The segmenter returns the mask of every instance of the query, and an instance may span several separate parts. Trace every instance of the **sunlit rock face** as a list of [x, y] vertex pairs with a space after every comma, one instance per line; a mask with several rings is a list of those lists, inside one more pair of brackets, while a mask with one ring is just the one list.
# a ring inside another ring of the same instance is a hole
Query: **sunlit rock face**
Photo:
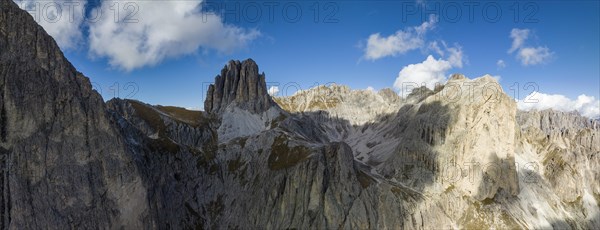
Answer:
[[171, 106], [149, 105], [139, 101], [114, 99], [106, 103], [91, 87], [89, 81], [66, 60], [56, 44], [29, 15], [7, 0], [0, 1], [0, 227], [12, 229], [67, 228], [138, 229], [241, 228], [260, 229], [315, 228], [319, 229], [560, 228], [600, 229], [600, 172], [600, 128], [597, 122], [576, 114], [551, 111], [517, 112], [515, 102], [503, 92], [494, 78], [487, 76], [472, 79], [456, 74], [445, 84], [434, 89], [418, 88], [404, 98], [389, 90], [354, 90], [342, 85], [321, 86], [286, 97], [271, 98], [267, 93], [264, 76], [254, 61], [229, 61], [206, 94], [205, 111], [193, 111]]

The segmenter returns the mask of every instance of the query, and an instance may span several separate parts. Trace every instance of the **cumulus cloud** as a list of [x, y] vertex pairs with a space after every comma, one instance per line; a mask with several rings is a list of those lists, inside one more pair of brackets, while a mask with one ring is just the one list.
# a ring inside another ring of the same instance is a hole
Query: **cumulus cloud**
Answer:
[[443, 41], [436, 41], [430, 42], [427, 48], [428, 50], [432, 51], [442, 57], [446, 57], [447, 55], [447, 61], [449, 61], [452, 65], [453, 66], [460, 68], [462, 68], [463, 64], [463, 53], [462, 48], [459, 44], [454, 44], [454, 47], [452, 47], [448, 46], [446, 42], [442, 40]]
[[492, 78], [496, 79], [496, 81], [500, 82], [502, 78], [501, 77], [500, 75], [491, 75]]
[[513, 28], [511, 31], [510, 36], [513, 40], [511, 48], [508, 51], [508, 53], [511, 53], [517, 50], [523, 46], [526, 39], [528, 38], [530, 31], [529, 29], [523, 29]]
[[[458, 45], [454, 46], [456, 47], [446, 47], [446, 48], [448, 55], [448, 59], [447, 59], [453, 67], [463, 68], [463, 55], [462, 48]], [[444, 45], [445, 47], [445, 42]]]
[[271, 86], [268, 90], [268, 94], [272, 96], [277, 96], [278, 91], [279, 93], [279, 88], [276, 86]]
[[[137, 23], [114, 22], [113, 15], [104, 14], [102, 19], [95, 23], [91, 23], [89, 36], [90, 52], [92, 56], [108, 58], [110, 65], [128, 71], [142, 67], [156, 64], [165, 59], [193, 53], [201, 48], [205, 50], [215, 50], [221, 53], [229, 53], [245, 46], [260, 35], [259, 31], [244, 29], [231, 25], [225, 24], [219, 15], [202, 12], [202, 0], [190, 0], [186, 1], [131, 1], [139, 6], [139, 10], [136, 15]], [[107, 10], [112, 2], [103, 2], [100, 7]], [[122, 14], [121, 22], [127, 14]]]
[[437, 55], [443, 56], [444, 54], [444, 52], [441, 48], [439, 44], [442, 42], [434, 41], [432, 42], [430, 42], [427, 48], [430, 51], [434, 51], [432, 52], [439, 54]]
[[376, 90], [371, 86], [369, 86], [365, 89], [368, 91], [375, 92]]
[[425, 43], [424, 38], [425, 34], [433, 28], [434, 28], [438, 20], [437, 15], [431, 15], [427, 21], [418, 26], [406, 28], [398, 31], [394, 34], [383, 38], [380, 33], [373, 34], [368, 37], [366, 47], [364, 51], [364, 58], [372, 61], [389, 56], [396, 56], [412, 50], [418, 49], [423, 47]]
[[516, 56], [518, 60], [520, 60], [521, 64], [525, 66], [543, 64], [550, 60], [553, 56], [553, 52], [547, 47], [540, 46], [536, 47], [526, 46], [525, 43], [528, 38], [530, 34], [530, 29], [523, 29], [513, 28], [511, 31], [510, 36], [513, 40], [511, 48], [508, 51], [509, 54], [518, 51]]
[[84, 21], [84, 15], [80, 12], [82, 12], [87, 2], [86, 0], [64, 1], [47, 1], [25, 0], [15, 0], [19, 7], [28, 12], [33, 16], [37, 23], [41, 25], [48, 34], [53, 37], [61, 49], [71, 49], [76, 47], [82, 41], [83, 35], [82, 37], [81, 27]]
[[498, 69], [502, 69], [506, 67], [506, 62], [505, 64], [504, 60], [500, 59], [501, 60], [498, 60], [496, 64]]
[[557, 94], [546, 94], [538, 92], [533, 92], [522, 100], [518, 101], [517, 105], [520, 110], [537, 110], [552, 109], [565, 112], [577, 111], [581, 115], [591, 118], [596, 118], [600, 117], [600, 101], [594, 97], [583, 94], [578, 96], [575, 100], [570, 99], [563, 95]]
[[[450, 47], [443, 41], [438, 42], [433, 42], [429, 44], [429, 48], [433, 50], [441, 56], [441, 58], [437, 59], [430, 55], [421, 63], [413, 64], [403, 67], [395, 81], [393, 87], [399, 91], [403, 95], [407, 95], [415, 87], [425, 86], [430, 89], [434, 89], [436, 84], [445, 82], [448, 76], [447, 71], [453, 68], [462, 68], [464, 55], [463, 54], [462, 47], [457, 44], [453, 47]], [[444, 48], [442, 49], [439, 44]]]
[[430, 54], [423, 62], [415, 64], [411, 64], [402, 68], [395, 81], [393, 86], [403, 94], [408, 94], [415, 87], [419, 87], [424, 85], [428, 88], [433, 89], [436, 83], [440, 83], [445, 81], [447, 77], [446, 71], [452, 68], [452, 64], [449, 61], [441, 59], [436, 59]]
[[544, 63], [552, 57], [552, 52], [546, 47], [524, 47], [519, 50], [517, 57], [521, 62], [524, 66], [531, 65], [535, 65]]

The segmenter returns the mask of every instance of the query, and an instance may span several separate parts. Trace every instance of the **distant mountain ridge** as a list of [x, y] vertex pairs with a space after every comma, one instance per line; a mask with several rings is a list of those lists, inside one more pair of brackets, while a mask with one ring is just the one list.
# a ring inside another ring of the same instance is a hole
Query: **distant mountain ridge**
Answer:
[[[204, 111], [191, 111], [175, 107], [149, 105], [135, 100], [114, 99], [104, 103], [99, 94], [92, 90], [89, 80], [69, 63], [51, 37], [24, 11], [8, 0], [0, 0], [0, 166], [0, 229], [78, 229], [82, 228], [207, 229], [242, 228], [286, 229], [291, 228], [343, 229], [530, 228], [557, 228], [600, 229], [600, 145], [600, 127], [598, 122], [570, 113], [552, 111], [518, 112], [515, 102], [500, 89], [491, 94], [487, 87], [498, 83], [490, 76], [471, 79], [457, 74], [444, 86], [431, 90], [422, 87], [406, 98], [399, 98], [392, 90], [370, 91], [353, 91], [343, 85], [323, 86], [281, 99], [268, 96], [264, 75], [253, 60], [229, 61], [207, 92]], [[471, 97], [452, 85], [470, 84], [477, 97]]]

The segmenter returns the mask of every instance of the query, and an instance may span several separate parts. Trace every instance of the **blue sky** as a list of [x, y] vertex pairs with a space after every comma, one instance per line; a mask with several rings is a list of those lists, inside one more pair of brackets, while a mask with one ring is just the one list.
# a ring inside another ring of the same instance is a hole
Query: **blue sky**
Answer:
[[[284, 2], [264, 1], [180, 1], [184, 4], [167, 4], [168, 1], [150, 1], [134, 2], [133, 7], [120, 2], [119, 24], [112, 20], [114, 11], [108, 8], [112, 2], [90, 1], [85, 6], [88, 19], [92, 9], [99, 7], [105, 9], [104, 17], [97, 22], [77, 19], [77, 9], [72, 23], [63, 17], [56, 23], [41, 23], [57, 40], [69, 60], [94, 83], [106, 100], [116, 95], [140, 100], [152, 104], [173, 105], [191, 108], [202, 108], [204, 98], [204, 87], [211, 82], [228, 60], [252, 58], [266, 74], [268, 85], [279, 85], [279, 95], [291, 94], [296, 91], [295, 83], [304, 89], [315, 85], [332, 82], [348, 85], [354, 89], [394, 87], [400, 74], [408, 79], [439, 80], [453, 73], [462, 73], [471, 78], [488, 74], [500, 77], [501, 86], [511, 95], [510, 86], [519, 83], [519, 99], [531, 93], [531, 89], [522, 89], [527, 82], [537, 82], [539, 94], [552, 102], [552, 96], [559, 96], [572, 106], [551, 104], [547, 106], [572, 108], [578, 101], [578, 96], [584, 94], [595, 99], [584, 101], [592, 106], [592, 111], [599, 107], [600, 87], [600, 5], [598, 1], [543, 1], [538, 2], [508, 1], [483, 2], [383, 1], [295, 1]], [[135, 22], [123, 23], [128, 11], [136, 9]], [[205, 12], [209, 24], [198, 23], [200, 16], [190, 19], [188, 15], [199, 15]], [[142, 52], [130, 51], [137, 45], [151, 47]], [[134, 87], [124, 88], [130, 82], [134, 82], [138, 90], [132, 95]], [[423, 64], [430, 54], [433, 58], [429, 64]], [[30, 4], [32, 0], [16, 1], [22, 4]], [[175, 10], [186, 6], [187, 10]], [[135, 28], [144, 28], [135, 33]], [[412, 64], [413, 68], [402, 69]]]

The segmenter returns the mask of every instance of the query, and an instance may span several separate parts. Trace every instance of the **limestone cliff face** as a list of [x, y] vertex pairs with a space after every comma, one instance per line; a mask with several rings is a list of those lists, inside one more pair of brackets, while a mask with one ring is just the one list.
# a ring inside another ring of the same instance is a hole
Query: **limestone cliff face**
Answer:
[[570, 113], [548, 110], [540, 111], [518, 112], [517, 119], [520, 128], [518, 133], [516, 150], [521, 162], [536, 162], [530, 169], [537, 169], [535, 173], [531, 173], [526, 177], [531, 185], [531, 179], [539, 179], [533, 180], [538, 187], [529, 186], [528, 192], [539, 194], [535, 198], [551, 206], [557, 206], [567, 210], [568, 215], [560, 212], [554, 215], [564, 215], [563, 219], [558, 221], [556, 226], [563, 228], [576, 222], [578, 228], [597, 228], [600, 224], [600, 173], [597, 169], [600, 165], [600, 125], [598, 121], [583, 117], [575, 113]]
[[318, 86], [310, 89], [297, 92], [293, 95], [288, 97], [278, 97], [274, 99], [278, 105], [287, 111], [292, 112], [306, 112], [327, 111], [330, 116], [343, 118], [356, 125], [361, 125], [367, 122], [373, 121], [380, 115], [396, 112], [402, 104], [398, 95], [389, 88], [376, 92], [369, 90], [352, 90], [346, 86], [333, 84], [328, 86]]
[[315, 91], [320, 87], [285, 98], [275, 98], [284, 109], [292, 111], [303, 108], [314, 101], [329, 101], [328, 96], [334, 99], [343, 98], [338, 104], [315, 109], [323, 112], [307, 113], [310, 109], [304, 109], [303, 117], [321, 121], [319, 126], [331, 137], [336, 136], [351, 147], [356, 160], [370, 169], [367, 175], [381, 182], [403, 186], [423, 195], [424, 200], [413, 203], [415, 212], [403, 213], [404, 223], [409, 219], [423, 217], [439, 220], [441, 225], [450, 228], [490, 227], [509, 228], [519, 227], [532, 228], [597, 228], [600, 220], [597, 189], [599, 176], [595, 169], [598, 164], [598, 122], [575, 114], [550, 111], [532, 112], [517, 112], [515, 102], [503, 92], [496, 80], [488, 76], [471, 80], [461, 75], [454, 75], [445, 85], [434, 90], [419, 89], [398, 101], [398, 111], [390, 112], [373, 107], [362, 107], [365, 114], [380, 114], [369, 118], [361, 125], [347, 126], [348, 120], [324, 119], [323, 116], [352, 117], [352, 111], [345, 111], [340, 104], [357, 104], [357, 100], [348, 95], [357, 94], [361, 91], [343, 90], [325, 91], [343, 93], [320, 93]]
[[140, 228], [145, 226], [143, 220], [148, 217], [148, 207], [145, 201], [146, 191], [135, 168], [131, 168], [132, 156], [128, 153], [127, 145], [106, 112], [103, 100], [91, 87], [89, 80], [75, 69], [65, 58], [53, 39], [39, 26], [27, 12], [23, 11], [12, 1], [0, 0], [0, 169], [1, 211], [0, 228], [23, 229], [58, 228]]
[[552, 111], [518, 112], [514, 102], [497, 87], [497, 82], [487, 75], [473, 80], [457, 74], [444, 86], [433, 90], [419, 89], [404, 99], [390, 91], [353, 91], [343, 86], [320, 87], [286, 98], [278, 98], [279, 106], [267, 94], [264, 76], [252, 60], [229, 62], [210, 88], [203, 112], [167, 106], [149, 105], [138, 101], [114, 99], [105, 104], [89, 83], [64, 57], [56, 44], [30, 16], [9, 0], [0, 0], [0, 226], [5, 229], [96, 229], [158, 229], [225, 228], [276, 229], [293, 228], [344, 229], [531, 228], [600, 228], [599, 147], [599, 123], [577, 115]]
[[242, 62], [238, 61], [231, 61], [222, 69], [221, 74], [215, 77], [215, 83], [209, 86], [205, 102], [205, 111], [218, 114], [223, 112], [229, 105], [233, 104], [245, 110], [255, 113], [261, 113], [269, 109], [273, 104], [272, 100], [267, 91], [264, 74], [259, 74], [257, 65], [251, 58]]

